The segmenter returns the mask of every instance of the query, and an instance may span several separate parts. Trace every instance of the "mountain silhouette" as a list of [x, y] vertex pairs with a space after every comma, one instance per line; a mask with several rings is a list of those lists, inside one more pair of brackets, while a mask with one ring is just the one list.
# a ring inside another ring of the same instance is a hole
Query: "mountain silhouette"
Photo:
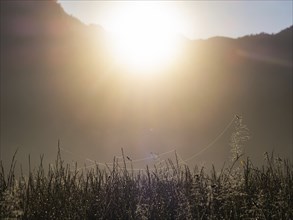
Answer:
[[[37, 156], [42, 153], [48, 154], [48, 159], [54, 158], [56, 151], [56, 140], [60, 138], [64, 146], [75, 152], [84, 152], [98, 160], [118, 155], [122, 146], [133, 153], [133, 157], [153, 152], [169, 150], [175, 146], [184, 157], [198, 151], [218, 134], [225, 125], [236, 114], [241, 114], [250, 130], [252, 138], [247, 144], [245, 151], [257, 160], [263, 152], [273, 150], [284, 155], [289, 155], [292, 144], [292, 37], [293, 25], [275, 34], [262, 34], [244, 36], [236, 39], [221, 37], [215, 37], [204, 40], [184, 40], [184, 49], [177, 63], [171, 64], [166, 73], [167, 77], [156, 82], [139, 81], [134, 83], [122, 72], [126, 71], [117, 66], [107, 48], [110, 41], [108, 33], [98, 26], [88, 26], [64, 12], [61, 6], [55, 1], [1, 1], [1, 141], [2, 155], [11, 155], [19, 146], [24, 153]], [[222, 163], [229, 155], [229, 140], [232, 129], [221, 139], [216, 146], [201, 156], [200, 160]]]

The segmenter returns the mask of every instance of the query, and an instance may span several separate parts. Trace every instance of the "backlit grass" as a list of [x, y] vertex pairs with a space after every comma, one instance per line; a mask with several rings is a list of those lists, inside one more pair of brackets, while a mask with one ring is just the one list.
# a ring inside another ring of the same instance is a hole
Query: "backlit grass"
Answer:
[[127, 163], [121, 164], [114, 159], [113, 166], [104, 169], [98, 166], [85, 170], [81, 170], [64, 163], [59, 150], [55, 164], [45, 169], [41, 158], [40, 166], [36, 169], [30, 168], [29, 174], [23, 174], [19, 177], [15, 177], [15, 158], [13, 158], [10, 170], [4, 171], [2, 163], [0, 169], [0, 218], [42, 219], [293, 219], [293, 174], [292, 163], [272, 155], [265, 154], [266, 165], [260, 168], [255, 167], [248, 158], [244, 161], [239, 157], [235, 159], [231, 165], [223, 169], [218, 174], [213, 168], [211, 172], [206, 172], [204, 168], [191, 168], [176, 161], [169, 160], [160, 168], [147, 168], [139, 172], [131, 170], [131, 166], [127, 167]]

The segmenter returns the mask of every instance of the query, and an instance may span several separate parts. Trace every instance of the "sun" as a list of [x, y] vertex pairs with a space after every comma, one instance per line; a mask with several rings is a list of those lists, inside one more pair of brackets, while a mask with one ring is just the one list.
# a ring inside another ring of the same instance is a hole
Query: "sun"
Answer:
[[132, 4], [128, 5], [121, 9], [114, 15], [110, 16], [107, 24], [105, 28], [108, 29], [112, 36], [112, 39], [110, 44], [112, 53], [118, 64], [137, 73], [151, 74], [167, 67], [175, 59], [178, 54], [179, 46], [178, 34], [175, 27], [176, 19], [171, 13], [159, 7], [159, 5], [154, 2], [132, 2]]

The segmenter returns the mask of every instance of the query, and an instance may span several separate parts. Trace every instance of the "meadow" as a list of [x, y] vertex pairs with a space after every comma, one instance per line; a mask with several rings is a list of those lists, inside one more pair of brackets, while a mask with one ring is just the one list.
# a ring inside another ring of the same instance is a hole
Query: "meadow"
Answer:
[[53, 165], [44, 166], [42, 156], [38, 167], [32, 169], [29, 163], [29, 174], [22, 174], [18, 178], [15, 173], [16, 161], [13, 157], [10, 169], [5, 171], [1, 162], [0, 171], [0, 219], [7, 219], [13, 218], [18, 219], [293, 219], [293, 167], [291, 162], [268, 153], [264, 155], [265, 165], [258, 167], [254, 166], [250, 160], [239, 155], [219, 172], [213, 167], [209, 172], [203, 167], [190, 167], [179, 162], [177, 154], [174, 161], [170, 159], [163, 162], [162, 166], [147, 167], [139, 171], [134, 170], [132, 164], [124, 155], [121, 162], [114, 158], [112, 165], [103, 168], [98, 165], [87, 169], [78, 169], [77, 164], [73, 166], [65, 163], [59, 148], [56, 160]]

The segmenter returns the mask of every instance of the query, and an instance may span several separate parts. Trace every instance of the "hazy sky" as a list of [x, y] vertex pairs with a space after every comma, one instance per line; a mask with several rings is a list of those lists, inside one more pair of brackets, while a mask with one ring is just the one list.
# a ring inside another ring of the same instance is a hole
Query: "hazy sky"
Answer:
[[[130, 1], [59, 1], [67, 13], [72, 15], [78, 18], [86, 24], [98, 24], [109, 30], [113, 29], [113, 27], [119, 25], [124, 16], [130, 16], [129, 19], [136, 20], [134, 10], [139, 14], [143, 13], [150, 19], [159, 14], [160, 18], [156, 18], [162, 25], [171, 27], [174, 31], [183, 33], [186, 36], [193, 39], [202, 38], [207, 38], [213, 36], [220, 36], [237, 37], [249, 34], [264, 32], [271, 33], [276, 33], [283, 29], [292, 25], [292, 16], [293, 1], [228, 1], [165, 1], [161, 2], [155, 1], [146, 2]], [[141, 11], [141, 8], [146, 8], [145, 12]]]

